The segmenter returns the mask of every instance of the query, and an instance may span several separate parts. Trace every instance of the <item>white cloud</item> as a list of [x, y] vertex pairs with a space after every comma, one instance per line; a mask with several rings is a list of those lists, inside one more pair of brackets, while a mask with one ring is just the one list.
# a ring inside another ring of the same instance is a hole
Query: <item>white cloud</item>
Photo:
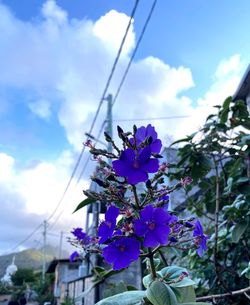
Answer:
[[[84, 132], [88, 131], [115, 57], [129, 17], [122, 13], [111, 11], [97, 21], [69, 19], [66, 12], [59, 7], [55, 1], [49, 0], [42, 6], [42, 18], [35, 21], [25, 22], [18, 19], [4, 6], [0, 4], [0, 64], [1, 68], [0, 81], [0, 88], [21, 89], [29, 93], [28, 100], [24, 101], [33, 113], [43, 118], [49, 118], [54, 110], [65, 131], [69, 142], [75, 150], [83, 146]], [[194, 86], [191, 69], [184, 67], [172, 67], [160, 59], [150, 56], [132, 63], [130, 72], [114, 108], [114, 118], [119, 119], [130, 118], [190, 115], [190, 118], [183, 120], [153, 121], [160, 136], [173, 135], [177, 138], [194, 131], [203, 123], [205, 118], [213, 109], [213, 105], [223, 102], [224, 98], [233, 93], [240, 79], [242, 63], [239, 54], [227, 59], [225, 59], [219, 64], [210, 89], [194, 104], [184, 92]], [[15, 164], [15, 159], [5, 153], [0, 154], [0, 165], [5, 169], [0, 174], [0, 201], [6, 203], [5, 215], [22, 222], [20, 215], [33, 215], [29, 223], [39, 222], [53, 211], [60, 198], [69, 178], [74, 157], [73, 152], [65, 152], [54, 162], [42, 161], [28, 168], [20, 169]], [[129, 33], [127, 42], [109, 91], [111, 93], [115, 92], [129, 60], [130, 53], [135, 45], [135, 33], [132, 27]], [[72, 198], [68, 196], [65, 211], [59, 220], [61, 224], [69, 224], [73, 218], [71, 214], [76, 202], [82, 199], [81, 190], [76, 189]], [[106, 107], [103, 107], [94, 134], [99, 130], [101, 120], [105, 118]], [[14, 206], [15, 199], [21, 208], [11, 215], [9, 212]], [[126, 129], [130, 129], [132, 122], [120, 124]], [[80, 189], [87, 187], [87, 182], [83, 180]], [[28, 217], [24, 217], [26, 223]]]
[[4, 153], [1, 153], [0, 151], [0, 184], [2, 180], [3, 181], [9, 181], [12, 177], [13, 173], [13, 169], [14, 163], [15, 162], [14, 158]]
[[[109, 52], [113, 53], [117, 52], [119, 48], [126, 29], [127, 27], [129, 18], [126, 14], [120, 13], [114, 10], [112, 10], [106, 14], [99, 19], [94, 25], [93, 29], [93, 33], [104, 42], [104, 45], [108, 48]], [[135, 34], [133, 30], [133, 22], [132, 20], [128, 35], [124, 44], [123, 49], [121, 54], [128, 54], [132, 50], [135, 45]]]
[[[11, 248], [26, 236], [45, 219], [47, 219], [54, 211], [59, 201], [68, 182], [71, 172], [73, 163], [75, 159], [73, 155], [68, 151], [64, 151], [55, 162], [39, 162], [32, 166], [22, 169], [18, 168], [13, 157], [4, 153], [0, 153], [0, 198], [2, 221], [1, 219], [0, 248]], [[49, 223], [52, 224], [57, 220], [57, 230], [59, 225], [60, 230], [64, 230], [69, 231], [71, 228], [80, 224], [84, 225], [84, 211], [71, 215], [79, 202], [83, 200], [82, 188], [88, 188], [88, 182], [83, 180], [76, 188], [76, 181], [74, 178], [67, 194]], [[12, 235], [13, 227], [20, 227], [20, 230]], [[33, 246], [33, 240], [28, 241]], [[6, 235], [6, 231], [11, 233]]]
[[42, 13], [44, 17], [53, 21], [54, 21], [59, 24], [65, 23], [67, 20], [67, 13], [58, 6], [54, 0], [48, 0], [47, 3], [46, 1], [42, 7]]
[[29, 104], [29, 107], [33, 113], [37, 115], [39, 117], [43, 119], [49, 119], [49, 118], [51, 115], [51, 107], [50, 102], [44, 99], [41, 99], [37, 101]]
[[[126, 15], [113, 10], [109, 12], [94, 23], [88, 19], [81, 20], [69, 19], [66, 13], [52, 1], [47, 1], [42, 8], [43, 18], [35, 23], [25, 22], [16, 19], [4, 6], [0, 6], [0, 17], [5, 16], [5, 22], [0, 23], [0, 42], [3, 46], [0, 51], [0, 64], [2, 72], [0, 76], [0, 85], [24, 89], [34, 93], [36, 100], [46, 100], [47, 104], [31, 104], [31, 110], [42, 117], [48, 117], [50, 108], [48, 101], [55, 103], [58, 110], [58, 117], [60, 124], [64, 127], [69, 141], [75, 148], [79, 149], [84, 136], [84, 132], [88, 130], [96, 109], [119, 46], [129, 19]], [[182, 92], [194, 85], [190, 69], [183, 67], [171, 67], [159, 59], [152, 57], [148, 57], [132, 64], [130, 73], [118, 101], [120, 107], [114, 110], [118, 118], [122, 112], [127, 117], [136, 117], [141, 111], [141, 104], [145, 105], [145, 115], [169, 114], [172, 110], [177, 108], [176, 113], [182, 108], [182, 104], [185, 99], [181, 96]], [[129, 60], [129, 55], [135, 44], [135, 34], [132, 26], [128, 34], [127, 41], [109, 92], [115, 92], [123, 72]], [[106, 109], [102, 109], [101, 115], [104, 120]], [[93, 132], [97, 133], [98, 127]], [[18, 47], [19, 53], [15, 52]], [[11, 25], [9, 29], [6, 24]], [[181, 97], [176, 98], [177, 94]]]

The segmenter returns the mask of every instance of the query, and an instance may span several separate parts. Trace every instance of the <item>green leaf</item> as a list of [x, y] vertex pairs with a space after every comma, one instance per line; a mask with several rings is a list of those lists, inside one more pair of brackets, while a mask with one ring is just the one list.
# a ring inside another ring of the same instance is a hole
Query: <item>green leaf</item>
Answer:
[[176, 288], [171, 286], [171, 287], [175, 294], [179, 303], [188, 302], [195, 302], [196, 298], [195, 291], [193, 286], [189, 286]]
[[223, 109], [221, 112], [219, 118], [220, 116], [220, 122], [221, 124], [225, 124], [227, 122], [229, 110], [227, 109]]
[[146, 294], [146, 295], [150, 302], [154, 305], [178, 305], [177, 299], [172, 289], [167, 285], [160, 281], [155, 281], [151, 283], [147, 289]]
[[176, 287], [184, 287], [191, 286], [195, 285], [195, 282], [190, 279], [186, 277], [184, 279], [178, 282], [171, 284], [171, 286]]
[[159, 271], [159, 274], [166, 280], [174, 280], [178, 278], [183, 272], [187, 273], [187, 269], [185, 269], [185, 268], [173, 265], [174, 266], [169, 266], [164, 268]]
[[107, 284], [108, 287], [104, 290], [104, 297], [106, 298], [123, 292], [127, 291], [127, 288], [124, 282], [122, 281], [121, 281], [116, 284], [110, 283], [112, 284]]
[[211, 303], [199, 302], [190, 302], [186, 303], [182, 303], [182, 305], [211, 305]]
[[96, 200], [92, 198], [88, 198], [84, 199], [81, 203], [80, 202], [74, 211], [73, 213], [74, 213], [84, 207], [95, 202], [96, 202]]
[[146, 275], [148, 276], [143, 277], [142, 281], [145, 288], [147, 288], [153, 280], [151, 274]]
[[140, 304], [140, 303], [145, 295], [145, 291], [127, 291], [122, 293], [121, 293], [107, 298], [102, 300], [95, 304], [96, 305], [133, 305]]
[[176, 144], [183, 142], [188, 142], [194, 137], [191, 136], [187, 136], [189, 137], [183, 138], [174, 142], [170, 145], [170, 147]]
[[232, 97], [231, 96], [227, 98], [226, 99], [223, 103], [222, 108], [225, 109], [229, 109], [230, 104], [232, 101]]
[[243, 177], [239, 178], [236, 182], [237, 184], [246, 183], [244, 182], [249, 182], [250, 180], [250, 178], [246, 177]]
[[238, 242], [240, 239], [242, 235], [245, 231], [248, 225], [248, 223], [246, 222], [241, 222], [243, 223], [239, 223], [235, 225], [232, 231], [232, 239], [233, 243], [238, 243]]
[[220, 112], [219, 117], [220, 119], [220, 123], [225, 124], [228, 118], [229, 110], [230, 103], [232, 102], [232, 97], [228, 97], [224, 102], [222, 106], [222, 110]]
[[238, 158], [237, 160], [233, 165], [231, 169], [230, 174], [231, 176], [235, 176], [240, 169], [241, 169], [242, 163], [242, 158]]

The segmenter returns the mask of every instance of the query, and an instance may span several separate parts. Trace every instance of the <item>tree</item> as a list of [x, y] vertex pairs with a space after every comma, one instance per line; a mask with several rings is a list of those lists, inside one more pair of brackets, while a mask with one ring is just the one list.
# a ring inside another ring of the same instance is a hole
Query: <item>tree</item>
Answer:
[[[179, 151], [179, 162], [171, 168], [169, 174], [172, 179], [179, 179], [188, 175], [192, 177], [194, 183], [186, 188], [187, 196], [191, 190], [197, 190], [193, 196], [188, 196], [186, 208], [199, 217], [203, 216], [211, 235], [208, 245], [208, 254], [202, 258], [198, 258], [192, 249], [185, 254], [194, 274], [199, 279], [200, 294], [226, 293], [249, 286], [250, 270], [249, 264], [250, 258], [250, 244], [249, 240], [250, 230], [250, 137], [249, 133], [250, 127], [250, 119], [246, 104], [243, 100], [233, 101], [231, 96], [224, 101], [223, 106], [217, 106], [218, 114], [209, 116], [202, 130], [174, 143], [186, 143]], [[218, 301], [218, 304], [246, 304], [246, 296], [242, 295]]]
[[36, 280], [36, 276], [33, 269], [31, 268], [21, 268], [17, 270], [17, 272], [13, 275], [12, 276], [12, 281], [15, 286], [20, 286], [26, 283], [34, 283]]

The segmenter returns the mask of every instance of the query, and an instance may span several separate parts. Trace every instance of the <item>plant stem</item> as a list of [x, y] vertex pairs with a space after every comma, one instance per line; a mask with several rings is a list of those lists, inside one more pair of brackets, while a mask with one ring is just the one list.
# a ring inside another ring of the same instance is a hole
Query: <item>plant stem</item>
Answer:
[[151, 248], [148, 249], [148, 254], [150, 265], [150, 272], [153, 280], [157, 278], [156, 270], [155, 267], [153, 257], [154, 254], [153, 253], [151, 250]]
[[137, 191], [135, 185], [132, 185], [133, 193], [134, 193], [135, 201], [137, 208], [140, 209], [140, 204], [139, 199], [137, 193]]
[[250, 286], [248, 287], [246, 287], [246, 288], [235, 291], [230, 292], [232, 293], [228, 293], [213, 295], [205, 296], [196, 298], [196, 301], [203, 301], [212, 299], [216, 299], [221, 298], [228, 297], [236, 295], [244, 294], [250, 291]]
[[217, 270], [217, 254], [218, 234], [218, 230], [219, 212], [219, 207], [220, 199], [219, 194], [220, 190], [219, 189], [219, 177], [218, 166], [214, 157], [215, 170], [216, 172], [216, 195], [215, 202], [216, 200], [215, 211], [215, 237], [214, 254], [214, 261], [216, 272]]
[[158, 251], [160, 255], [163, 262], [164, 262], [165, 266], [169, 266], [168, 265], [167, 261], [162, 251], [159, 249]]

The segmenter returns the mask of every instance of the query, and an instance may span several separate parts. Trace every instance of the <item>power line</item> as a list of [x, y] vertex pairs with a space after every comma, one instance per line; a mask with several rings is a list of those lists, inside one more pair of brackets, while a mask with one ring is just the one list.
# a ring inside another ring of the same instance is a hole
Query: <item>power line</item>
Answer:
[[119, 85], [117, 91], [115, 95], [114, 94], [113, 105], [114, 105], [116, 101], [122, 87], [125, 81], [126, 77], [128, 73], [133, 60], [136, 54], [142, 40], [148, 25], [150, 21], [156, 5], [157, 4], [157, 0], [155, 0], [153, 3], [148, 16], [144, 25], [137, 43], [135, 48], [133, 52], [128, 65], [126, 69]]
[[[113, 101], [112, 106], [114, 106], [122, 87], [124, 83], [128, 73], [133, 60], [137, 52], [141, 42], [143, 38], [146, 31], [148, 25], [150, 21], [155, 8], [157, 3], [157, 0], [155, 0], [152, 5], [147, 18], [145, 22], [142, 30], [136, 45], [129, 62], [127, 67], [124, 73], [122, 78], [115, 95]], [[103, 123], [99, 131], [98, 137], [100, 136], [104, 128], [106, 121], [104, 121], [104, 125]]]
[[96, 112], [95, 116], [91, 125], [89, 133], [91, 134], [98, 115], [100, 111], [101, 106], [104, 100], [107, 93], [108, 88], [110, 84], [112, 78], [117, 64], [119, 60], [122, 50], [130, 28], [132, 22], [138, 5], [139, 4], [139, 0], [136, 0], [136, 1], [131, 14], [130, 17], [125, 33], [122, 40], [116, 57], [110, 73], [105, 87], [101, 98]]
[[114, 119], [113, 122], [121, 122], [138, 121], [145, 121], [160, 120], [177, 119], [188, 118], [192, 116], [189, 115], [185, 115], [181, 116], [175, 116], [161, 117], [145, 118], [139, 118], [123, 119]]
[[84, 145], [79, 156], [75, 165], [72, 173], [65, 189], [62, 196], [61, 197], [56, 207], [51, 214], [47, 219], [47, 222], [53, 217], [61, 204], [62, 203], [65, 196], [69, 188], [74, 177], [81, 160], [83, 154], [85, 149], [85, 147]]
[[[118, 62], [130, 27], [139, 2], [139, 0], [137, 0], [132, 11], [127, 27], [120, 46], [109, 76], [101, 98], [95, 115], [89, 131], [88, 133], [91, 134], [93, 130], [96, 120], [103, 102], [107, 93], [107, 91], [114, 73], [116, 66]], [[144, 25], [141, 33], [135, 48], [133, 52], [128, 65], [125, 71], [116, 93], [112, 105], [114, 105], [128, 73], [133, 60], [139, 47], [151, 18], [157, 2], [157, 0], [155, 0], [151, 8], [148, 16]], [[61, 199], [52, 214], [48, 219], [49, 220], [52, 218], [59, 207], [72, 181], [81, 159], [84, 151], [86, 146], [84, 146], [80, 155], [77, 163], [71, 176], [71, 178], [65, 190]], [[81, 172], [77, 181], [77, 185], [86, 169], [90, 159], [90, 157], [88, 157]], [[103, 129], [105, 125], [106, 121], [104, 121], [99, 132], [98, 138], [99, 138]], [[63, 210], [58, 216], [53, 225], [54, 226], [62, 214]]]
[[[93, 130], [95, 124], [102, 105], [108, 90], [110, 83], [115, 71], [118, 62], [122, 51], [130, 28], [136, 11], [140, 0], [136, 0], [133, 9], [131, 13], [130, 18], [123, 37], [117, 54], [112, 67], [107, 81], [97, 109], [88, 134], [92, 134]], [[83, 154], [85, 150], [85, 146], [83, 146], [82, 150], [79, 156], [69, 181], [63, 193], [63, 194], [56, 207], [50, 216], [47, 220], [48, 221], [53, 217], [61, 204], [75, 175], [77, 169], [82, 158]], [[84, 166], [77, 181], [77, 185], [83, 174], [84, 173], [89, 161], [88, 157], [87, 161]], [[62, 213], [62, 211], [57, 218], [55, 222], [54, 220], [53, 226], [55, 225]]]
[[16, 250], [19, 246], [23, 244], [29, 239], [41, 228], [43, 224], [42, 223], [38, 226], [25, 238], [14, 247], [11, 249], [12, 252]]
[[[91, 134], [93, 130], [95, 124], [99, 113], [103, 102], [110, 84], [112, 78], [116, 67], [120, 57], [128, 32], [133, 20], [137, 7], [139, 3], [139, 0], [136, 0], [135, 4], [132, 11], [127, 27], [120, 46], [116, 57], [110, 73], [107, 81], [101, 98], [97, 109], [93, 120], [89, 131], [89, 134]], [[45, 221], [49, 221], [55, 214], [63, 201], [64, 198], [70, 186], [78, 168], [84, 152], [85, 151], [85, 147], [84, 145], [75, 165], [72, 173], [64, 191], [58, 203], [55, 208], [51, 214]], [[16, 245], [13, 249], [17, 248], [24, 243], [34, 235], [42, 225], [41, 223], [37, 228], [30, 233], [27, 237]], [[88, 159], [82, 171], [80, 176], [78, 177], [81, 177], [86, 168], [89, 161], [89, 159]], [[142, 38], [143, 34], [140, 37], [138, 42], [140, 42]], [[150, 18], [148, 18], [146, 22], [146, 24], [148, 23]], [[138, 44], [136, 48], [135, 50], [139, 49], [138, 48]], [[144, 33], [146, 28], [144, 25]], [[135, 53], [135, 51], [132, 56], [134, 57]], [[78, 181], [80, 181], [80, 178], [78, 178]], [[54, 222], [53, 226], [56, 223]]]

